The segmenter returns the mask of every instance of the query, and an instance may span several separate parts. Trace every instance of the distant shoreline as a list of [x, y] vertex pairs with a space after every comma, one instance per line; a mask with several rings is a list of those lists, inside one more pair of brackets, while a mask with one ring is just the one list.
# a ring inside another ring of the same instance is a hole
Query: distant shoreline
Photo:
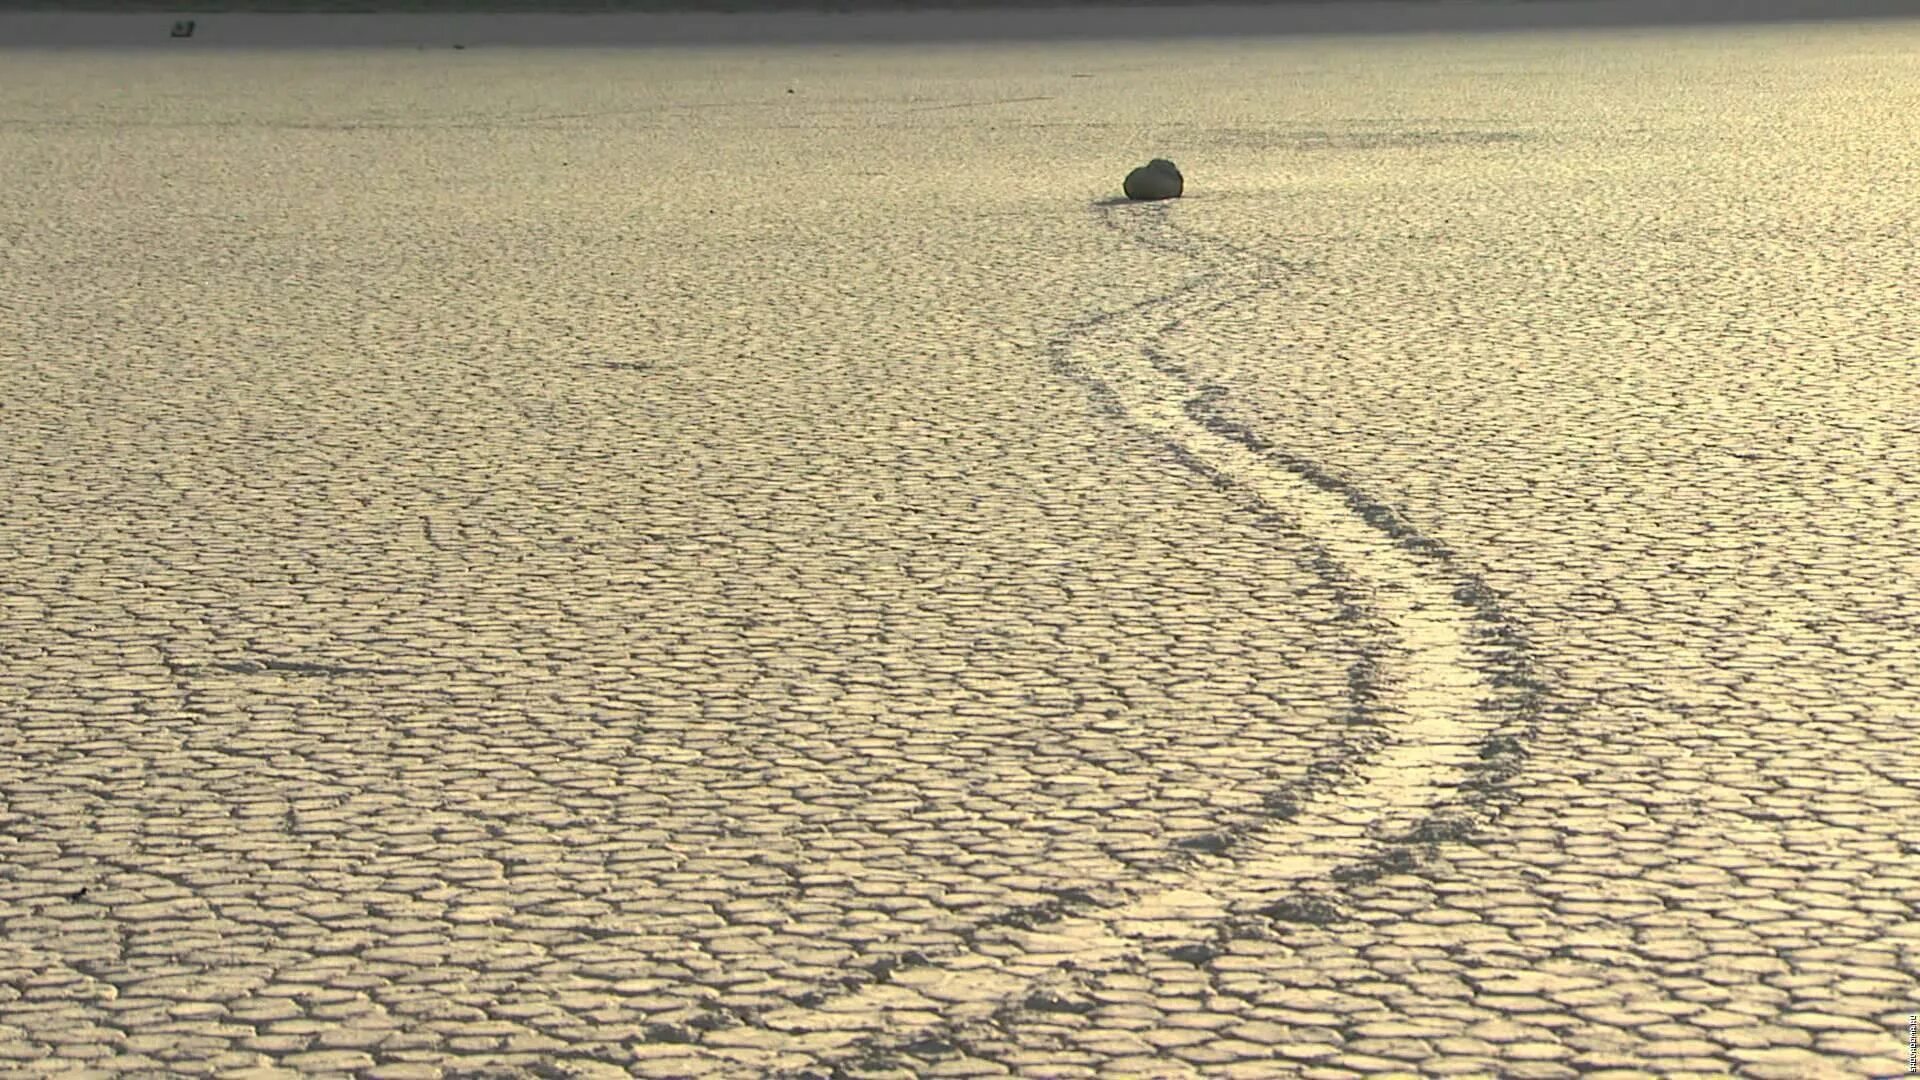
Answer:
[[[876, 43], [1181, 39], [1203, 37], [1596, 29], [1915, 18], [1912, 0], [1517, 0], [1287, 0], [1234, 4], [1205, 0], [1103, 0], [1077, 4], [1055, 0], [800, 0], [572, 0], [536, 5], [529, 0], [129, 0], [115, 3], [55, 0], [0, 0], [0, 49], [416, 48], [646, 47], [721, 44]], [[167, 31], [178, 18], [196, 21], [192, 37], [172, 38]]]
[[[576, 15], [581, 14], [851, 13], [872, 12], [907, 13], [958, 11], [1102, 7], [1131, 8], [1221, 6], [1221, 0], [1100, 0], [1092, 4], [1070, 0], [555, 0], [549, 4], [538, 0], [0, 0], [0, 12], [49, 12], [97, 14], [216, 14], [220, 13], [465, 15], [472, 14]], [[1414, 3], [1429, 6], [1468, 4], [1483, 6], [1566, 4], [1570, 0], [1249, 0], [1243, 0], [1240, 7], [1349, 9]]]
[[1615, 13], [1633, 21], [1666, 13], [1682, 21], [1738, 22], [1790, 18], [1833, 18], [1920, 15], [1911, 0], [1853, 0], [1847, 3], [1818, 0], [551, 0], [181, 0], [0, 0], [0, 16], [15, 13], [97, 15], [181, 14], [408, 15], [412, 16], [523, 15], [848, 14], [936, 14], [946, 12], [1079, 10], [1090, 8], [1150, 9], [1230, 7], [1243, 12], [1361, 19], [1398, 9], [1424, 9], [1435, 13], [1500, 12], [1522, 18], [1578, 12]]

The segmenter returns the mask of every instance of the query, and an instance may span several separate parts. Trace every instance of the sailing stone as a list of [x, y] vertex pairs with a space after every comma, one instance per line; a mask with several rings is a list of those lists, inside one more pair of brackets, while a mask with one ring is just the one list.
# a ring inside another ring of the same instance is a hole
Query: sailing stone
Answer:
[[1156, 158], [1144, 166], [1135, 169], [1127, 175], [1123, 184], [1123, 190], [1127, 198], [1135, 200], [1157, 200], [1180, 197], [1183, 191], [1183, 177], [1175, 165], [1169, 160]]

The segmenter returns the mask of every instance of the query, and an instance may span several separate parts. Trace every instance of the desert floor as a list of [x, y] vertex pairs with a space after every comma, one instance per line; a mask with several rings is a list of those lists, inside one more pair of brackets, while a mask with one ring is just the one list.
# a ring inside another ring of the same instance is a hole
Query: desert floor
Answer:
[[[1905, 1074], [1920, 989], [1920, 169], [1920, 21], [1507, 33], [649, 49], [0, 51], [0, 1074], [486, 1076], [1849, 1077]], [[1155, 155], [1185, 170], [1185, 199], [1117, 201], [1122, 174]]]

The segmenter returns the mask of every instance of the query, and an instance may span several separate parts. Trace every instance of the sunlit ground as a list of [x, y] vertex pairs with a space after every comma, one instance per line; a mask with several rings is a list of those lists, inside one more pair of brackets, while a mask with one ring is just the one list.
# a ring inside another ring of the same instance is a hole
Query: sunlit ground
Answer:
[[[1919, 23], [1850, 23], [1170, 42], [330, 51], [17, 51], [0, 71], [0, 1043], [0, 1071], [197, 1073], [255, 1067], [370, 1075], [1157, 1075], [1854, 1076], [1900, 1073], [1920, 986], [1920, 770], [1910, 736], [1920, 716], [1918, 249]], [[1121, 176], [1155, 155], [1180, 164], [1187, 196], [1163, 205], [1116, 202]]]

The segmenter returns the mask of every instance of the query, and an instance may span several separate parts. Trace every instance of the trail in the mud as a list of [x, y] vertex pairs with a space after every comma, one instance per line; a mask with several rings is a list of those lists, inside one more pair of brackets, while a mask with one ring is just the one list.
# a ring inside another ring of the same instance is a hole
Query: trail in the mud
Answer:
[[970, 949], [890, 972], [884, 980], [817, 1005], [774, 1010], [747, 1027], [709, 1032], [702, 1048], [741, 1067], [780, 1068], [801, 1055], [816, 1063], [844, 1060], [991, 1018], [1047, 986], [1129, 966], [1143, 953], [1210, 941], [1235, 917], [1333, 917], [1337, 910], [1306, 888], [1345, 867], [1406, 857], [1405, 844], [1442, 838], [1469, 823], [1445, 816], [1503, 714], [1497, 703], [1514, 691], [1484, 633], [1489, 601], [1470, 576], [1455, 571], [1445, 553], [1341, 482], [1274, 452], [1208, 413], [1209, 388], [1197, 387], [1152, 347], [1168, 330], [1238, 297], [1252, 297], [1274, 286], [1272, 262], [1226, 245], [1206, 244], [1171, 228], [1165, 206], [1099, 208], [1136, 243], [1203, 259], [1209, 273], [1147, 303], [1083, 321], [1057, 341], [1056, 366], [1165, 441], [1193, 467], [1242, 491], [1316, 541], [1368, 595], [1373, 618], [1389, 629], [1372, 714], [1384, 722], [1384, 744], [1281, 819], [1239, 834], [1229, 848], [1121, 887], [1122, 901], [1039, 925], [991, 927], [977, 934]]

